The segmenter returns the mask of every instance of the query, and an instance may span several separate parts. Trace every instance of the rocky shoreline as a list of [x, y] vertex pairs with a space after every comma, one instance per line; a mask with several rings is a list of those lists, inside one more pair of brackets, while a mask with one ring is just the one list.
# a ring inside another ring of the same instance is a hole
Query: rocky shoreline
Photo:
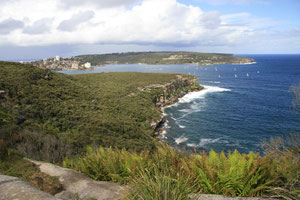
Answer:
[[200, 91], [205, 88], [199, 84], [198, 79], [198, 78], [193, 76], [189, 77], [184, 77], [180, 75], [177, 75], [177, 79], [174, 80], [164, 85], [154, 85], [148, 86], [144, 88], [140, 88], [141, 91], [145, 91], [153, 89], [160, 89], [162, 90], [160, 94], [156, 95], [153, 100], [154, 103], [156, 107], [160, 109], [161, 113], [161, 117], [159, 121], [152, 120], [151, 125], [154, 131], [154, 136], [160, 139], [161, 136], [165, 130], [165, 128], [164, 127], [167, 121], [164, 117], [163, 113], [163, 109], [171, 105], [178, 103], [179, 99], [191, 92], [195, 92]]

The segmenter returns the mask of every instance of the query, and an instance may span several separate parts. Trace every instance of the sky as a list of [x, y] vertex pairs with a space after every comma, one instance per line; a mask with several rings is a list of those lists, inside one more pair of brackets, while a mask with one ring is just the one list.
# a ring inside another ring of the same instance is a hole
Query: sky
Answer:
[[86, 54], [145, 51], [187, 51], [244, 54], [300, 54], [300, 0], [0, 0], [0, 60], [26, 60], [53, 57], [57, 55], [64, 57]]

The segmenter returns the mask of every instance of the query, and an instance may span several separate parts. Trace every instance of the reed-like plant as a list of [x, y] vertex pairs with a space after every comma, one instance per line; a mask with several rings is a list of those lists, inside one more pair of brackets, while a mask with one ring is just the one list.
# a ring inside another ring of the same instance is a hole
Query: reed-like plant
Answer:
[[153, 170], [149, 171], [148, 169], [142, 170], [138, 173], [136, 177], [134, 177], [131, 183], [131, 188], [132, 188], [126, 196], [124, 200], [142, 200], [140, 199], [147, 200], [167, 200], [171, 199], [182, 200], [186, 200], [190, 199], [190, 194], [195, 193], [196, 189], [195, 185], [191, 184], [191, 177], [185, 176], [183, 171], [176, 171], [171, 168], [166, 168], [162, 170], [159, 170], [159, 166], [153, 165]]
[[[267, 156], [260, 157], [259, 153], [240, 154], [236, 149], [233, 153], [229, 152], [226, 155], [224, 152], [218, 153], [212, 150], [208, 154], [204, 152], [200, 153], [188, 153], [174, 149], [166, 144], [159, 144], [154, 152], [144, 151], [140, 153], [126, 151], [125, 149], [121, 150], [109, 148], [99, 148], [93, 152], [91, 148], [88, 148], [86, 155], [75, 159], [66, 159], [64, 162], [64, 167], [72, 168], [84, 173], [92, 178], [96, 180], [114, 181], [123, 184], [131, 184], [131, 189], [126, 199], [189, 199], [187, 194], [194, 193], [198, 193], [219, 194], [229, 196], [262, 196], [269, 188], [280, 185], [284, 179], [281, 177], [290, 169], [297, 170], [296, 168], [282, 169], [278, 166], [278, 162]], [[289, 162], [283, 159], [284, 162]]]
[[191, 162], [192, 172], [196, 181], [197, 181], [199, 190], [204, 193], [219, 194], [230, 196], [260, 196], [274, 180], [270, 173], [270, 169], [262, 164], [263, 159], [259, 158], [259, 154], [254, 154], [252, 151], [248, 154], [241, 154], [236, 150], [232, 153], [229, 152], [227, 157], [224, 152], [219, 154], [211, 150], [209, 154], [201, 153], [202, 156], [194, 155]]

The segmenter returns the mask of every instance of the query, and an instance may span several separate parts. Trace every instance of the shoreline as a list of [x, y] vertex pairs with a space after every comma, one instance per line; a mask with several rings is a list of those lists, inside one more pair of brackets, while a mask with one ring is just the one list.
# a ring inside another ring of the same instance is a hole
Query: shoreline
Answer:
[[160, 107], [161, 114], [161, 118], [155, 127], [154, 132], [154, 137], [160, 141], [161, 141], [166, 137], [164, 136], [166, 133], [166, 127], [168, 127], [168, 123], [169, 121], [165, 119], [166, 113], [165, 115], [164, 109], [169, 107], [176, 106], [179, 102], [180, 104], [180, 99], [189, 94], [199, 92], [204, 90], [205, 88], [204, 86], [199, 84], [201, 87], [201, 89], [193, 91], [191, 91], [187, 93], [180, 97], [176, 98], [176, 101], [166, 105]]
[[191, 63], [178, 63], [170, 64], [166, 63], [162, 64], [150, 63], [121, 63], [109, 64], [111, 63], [105, 64], [92, 66], [91, 68], [83, 69], [75, 69], [69, 68], [56, 70], [52, 70], [56, 72], [63, 71], [67, 71], [71, 70], [78, 71], [93, 70], [98, 67], [105, 67], [109, 65], [187, 65], [204, 66], [208, 66], [219, 65], [226, 64], [231, 65], [229, 64], [236, 65], [247, 65], [256, 64], [257, 62], [253, 61], [255, 62], [241, 63], [211, 63], [207, 64]]

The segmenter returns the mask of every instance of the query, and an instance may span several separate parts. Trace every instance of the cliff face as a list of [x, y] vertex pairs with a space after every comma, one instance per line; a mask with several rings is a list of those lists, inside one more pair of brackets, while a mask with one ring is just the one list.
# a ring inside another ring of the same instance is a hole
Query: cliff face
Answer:
[[[159, 91], [157, 95], [154, 96], [153, 101], [156, 107], [161, 108], [178, 102], [178, 99], [182, 97], [188, 93], [191, 92], [199, 91], [203, 89], [203, 86], [199, 85], [198, 80], [196, 77], [192, 76], [187, 76], [177, 75], [175, 79], [170, 82], [163, 85], [161, 85], [157, 84], [148, 86], [143, 88], [139, 88], [139, 90], [144, 91], [149, 91], [153, 89], [155, 89]], [[156, 121], [154, 119], [151, 123], [151, 125], [154, 131], [154, 135], [157, 136], [163, 131], [163, 126], [166, 121], [163, 116], [162, 116], [160, 120]]]
[[196, 77], [192, 76], [187, 76], [177, 75], [175, 79], [168, 83], [162, 85], [160, 84], [156, 84], [148, 86], [141, 88], [138, 89], [141, 91], [149, 91], [153, 89], [155, 89], [159, 91], [157, 95], [153, 98], [153, 103], [154, 103], [156, 107], [162, 107], [173, 104], [177, 102], [179, 98], [183, 97], [186, 94], [190, 92], [202, 90], [204, 88], [203, 87], [199, 85], [198, 80]]
[[177, 75], [177, 79], [172, 81], [173, 82], [164, 85], [162, 89], [163, 89], [161, 93], [154, 98], [154, 102], [157, 107], [162, 107], [176, 103], [177, 103], [178, 99], [182, 97], [186, 94], [190, 92], [197, 91], [199, 91], [203, 89], [203, 87], [199, 85], [198, 80], [196, 77], [184, 77], [180, 75]]

